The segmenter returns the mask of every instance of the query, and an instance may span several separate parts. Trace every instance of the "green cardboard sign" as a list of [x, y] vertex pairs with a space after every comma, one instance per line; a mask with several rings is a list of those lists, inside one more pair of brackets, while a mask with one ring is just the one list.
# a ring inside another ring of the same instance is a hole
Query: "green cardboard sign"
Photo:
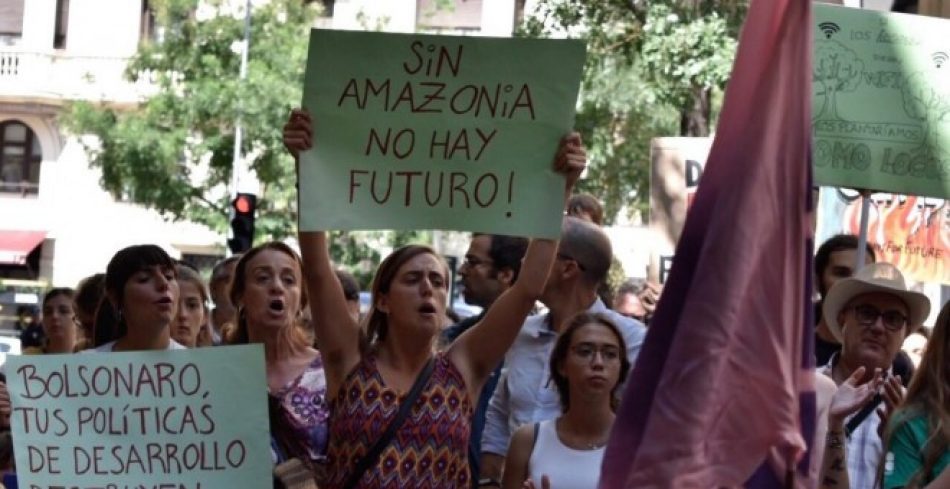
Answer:
[[311, 31], [303, 104], [314, 118], [315, 148], [302, 155], [300, 173], [300, 226], [301, 230], [362, 229], [454, 229], [527, 236], [554, 237], [560, 235], [564, 179], [551, 169], [560, 138], [572, 129], [585, 49], [580, 41], [436, 36], [321, 30]]
[[818, 4], [814, 6], [813, 119], [815, 179], [819, 184], [943, 198], [950, 198], [950, 21], [931, 17], [880, 12]]
[[272, 486], [272, 472], [263, 352], [259, 345], [180, 351], [157, 351], [126, 353], [89, 353], [69, 355], [8, 356], [5, 371], [13, 408], [11, 419], [19, 486], [26, 488], [83, 488], [167, 487], [195, 489], [232, 488], [258, 489]]

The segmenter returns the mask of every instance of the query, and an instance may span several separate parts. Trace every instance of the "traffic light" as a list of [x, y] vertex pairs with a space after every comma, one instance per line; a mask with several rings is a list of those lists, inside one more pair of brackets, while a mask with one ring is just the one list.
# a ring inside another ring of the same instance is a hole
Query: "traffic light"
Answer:
[[256, 205], [256, 195], [247, 193], [238, 193], [232, 203], [232, 217], [231, 222], [232, 238], [228, 240], [228, 245], [232, 253], [242, 253], [248, 251], [253, 245], [254, 228]]

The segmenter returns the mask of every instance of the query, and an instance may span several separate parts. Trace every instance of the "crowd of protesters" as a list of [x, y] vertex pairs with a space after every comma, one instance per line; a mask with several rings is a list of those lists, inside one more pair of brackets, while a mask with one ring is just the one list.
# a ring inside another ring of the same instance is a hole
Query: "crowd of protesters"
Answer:
[[[458, 271], [465, 300], [483, 311], [446, 328], [450, 272], [445, 260], [428, 246], [410, 245], [394, 250], [377, 268], [368, 313], [359, 314], [359, 287], [351, 276], [333, 268], [325, 232], [300, 232], [300, 254], [283, 243], [269, 242], [218, 263], [206, 284], [196, 269], [174, 260], [157, 245], [130, 246], [116, 253], [103, 273], [84, 279], [75, 290], [52, 288], [42, 300], [42, 341], [29, 348], [33, 354], [178, 350], [218, 345], [261, 344], [264, 349], [275, 487], [371, 488], [382, 487], [470, 488], [474, 487], [595, 488], [622, 389], [643, 343], [662, 289], [655, 282], [627, 282], [610, 294], [604, 293], [610, 269], [616, 266], [610, 241], [601, 228], [603, 211], [596, 199], [572, 192], [587, 159], [578, 134], [568, 134], [553, 151], [553, 168], [565, 177], [563, 228], [559, 239], [534, 239], [475, 233]], [[858, 240], [842, 234], [821, 244], [814, 259], [817, 291], [815, 336], [819, 422], [812, 457], [819, 487], [886, 488], [950, 487], [950, 306], [944, 305], [930, 331], [922, 326], [932, 307], [927, 297], [908, 288], [900, 269], [877, 261], [873, 248], [866, 248], [866, 264], [856, 272]], [[294, 110], [284, 128], [284, 143], [294, 158], [312, 146], [313, 124], [307, 112]], [[1, 434], [0, 463], [6, 485], [13, 482], [12, 437]], [[0, 421], [7, 426], [11, 406], [5, 387], [0, 389]], [[915, 338], [910, 354], [901, 351], [908, 338]], [[913, 335], [930, 336], [921, 344]]]

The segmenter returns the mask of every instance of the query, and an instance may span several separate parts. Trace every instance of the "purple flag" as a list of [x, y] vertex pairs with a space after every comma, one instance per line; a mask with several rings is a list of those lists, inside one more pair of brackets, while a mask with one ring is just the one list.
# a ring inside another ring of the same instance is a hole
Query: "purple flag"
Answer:
[[[601, 489], [660, 487], [781, 487], [798, 461], [803, 459], [814, 428], [814, 376], [811, 341], [812, 327], [810, 309], [811, 176], [810, 172], [811, 30], [809, 0], [753, 0], [744, 28], [717, 133], [701, 182], [676, 250], [673, 268], [626, 391], [603, 462]], [[807, 474], [807, 463], [801, 464], [799, 474]]]

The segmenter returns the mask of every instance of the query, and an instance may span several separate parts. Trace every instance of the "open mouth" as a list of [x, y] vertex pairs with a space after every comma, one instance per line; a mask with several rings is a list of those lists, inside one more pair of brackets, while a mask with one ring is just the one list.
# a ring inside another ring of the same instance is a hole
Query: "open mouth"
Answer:
[[277, 313], [282, 313], [285, 309], [285, 305], [283, 300], [279, 299], [275, 299], [270, 301], [268, 306], [270, 311]]
[[419, 312], [423, 314], [434, 314], [436, 313], [436, 309], [434, 305], [430, 304], [424, 304], [419, 308]]
[[171, 307], [173, 306], [173, 302], [171, 298], [166, 296], [167, 297], [163, 297], [156, 301], [156, 304], [163, 307]]

